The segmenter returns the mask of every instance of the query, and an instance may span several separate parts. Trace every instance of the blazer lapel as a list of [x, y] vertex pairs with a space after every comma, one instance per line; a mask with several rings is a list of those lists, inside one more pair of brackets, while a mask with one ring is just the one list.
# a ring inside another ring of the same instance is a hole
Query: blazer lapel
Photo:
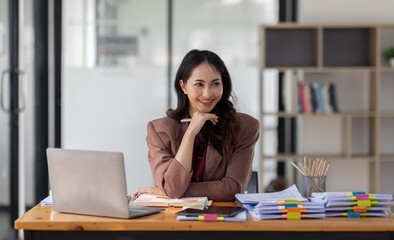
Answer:
[[178, 147], [182, 141], [184, 135], [188, 127], [189, 123], [185, 123], [187, 122], [183, 123], [179, 123], [178, 127], [178, 131], [176, 135], [176, 139], [178, 142]]
[[206, 157], [205, 162], [204, 176], [204, 180], [211, 180], [213, 175], [217, 169], [222, 160], [222, 157], [218, 151], [210, 144], [208, 144], [207, 149]]

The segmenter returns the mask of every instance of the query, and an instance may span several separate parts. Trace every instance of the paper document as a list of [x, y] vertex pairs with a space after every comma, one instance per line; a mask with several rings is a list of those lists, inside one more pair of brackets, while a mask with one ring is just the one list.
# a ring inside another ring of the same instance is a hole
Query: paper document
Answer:
[[47, 206], [52, 206], [53, 204], [52, 198], [50, 194], [48, 197], [47, 197], [41, 201], [41, 205], [42, 207]]
[[138, 198], [133, 201], [130, 201], [129, 205], [150, 206], [164, 206], [162, 207], [171, 206], [178, 207], [191, 206], [195, 207], [196, 206], [202, 206], [202, 207], [210, 205], [212, 201], [208, 201], [208, 197], [191, 197], [175, 199], [172, 199], [166, 196], [154, 195], [145, 194], [141, 194]]
[[[356, 197], [352, 196], [351, 198], [349, 195], [353, 195], [352, 192], [326, 192], [322, 193], [312, 193], [312, 197], [309, 199], [313, 202], [320, 202], [339, 201], [343, 202], [346, 201], [354, 201]], [[390, 194], [366, 194], [370, 196], [369, 199], [375, 201], [387, 202], [393, 200], [393, 196]]]
[[[359, 216], [357, 217], [387, 217], [388, 215], [387, 213], [383, 212], [367, 212], [363, 213], [359, 213]], [[326, 216], [329, 217], [337, 217], [348, 216], [348, 213], [346, 212], [326, 212]]]
[[[241, 222], [246, 221], [247, 217], [247, 212], [245, 211], [243, 211], [232, 217], [223, 217], [223, 221]], [[177, 216], [177, 220], [182, 221], [198, 221], [199, 219], [199, 217], [197, 216]]]
[[[287, 219], [287, 218], [286, 214], [275, 215], [273, 214], [271, 215], [261, 215], [257, 216], [253, 215], [255, 217], [260, 220], [280, 219]], [[306, 219], [310, 218], [319, 219], [325, 218], [326, 215], [323, 213], [321, 214], [301, 214], [300, 218], [302, 219]]]
[[267, 203], [271, 202], [274, 203], [283, 202], [290, 199], [297, 200], [300, 202], [308, 202], [308, 200], [301, 195], [296, 186], [297, 185], [292, 185], [292, 186], [284, 190], [279, 192], [269, 193], [264, 193], [242, 194], [236, 194], [235, 197], [241, 204], [246, 204], [255, 205], [259, 203]]

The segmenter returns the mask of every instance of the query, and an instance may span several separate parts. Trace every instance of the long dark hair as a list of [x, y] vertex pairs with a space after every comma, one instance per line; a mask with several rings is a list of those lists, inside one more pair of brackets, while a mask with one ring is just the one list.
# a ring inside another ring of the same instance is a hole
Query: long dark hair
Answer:
[[223, 93], [220, 100], [211, 112], [216, 114], [219, 118], [219, 123], [215, 126], [209, 121], [206, 122], [201, 131], [202, 140], [206, 142], [209, 141], [218, 152], [222, 154], [223, 141], [230, 141], [233, 145], [237, 143], [237, 136], [238, 128], [237, 113], [229, 97], [235, 98], [232, 95], [232, 85], [231, 78], [224, 63], [218, 55], [210, 51], [204, 50], [190, 50], [183, 59], [177, 72], [174, 83], [175, 90], [177, 94], [177, 109], [168, 109], [166, 113], [168, 117], [178, 120], [180, 120], [188, 114], [189, 110], [189, 101], [187, 95], [184, 94], [180, 85], [180, 79], [186, 84], [187, 81], [196, 67], [205, 62], [212, 66], [220, 73], [223, 86]]

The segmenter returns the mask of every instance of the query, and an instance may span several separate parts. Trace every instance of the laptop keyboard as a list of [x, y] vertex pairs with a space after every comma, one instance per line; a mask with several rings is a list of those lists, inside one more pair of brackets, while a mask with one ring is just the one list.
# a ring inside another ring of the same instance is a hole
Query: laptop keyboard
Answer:
[[161, 211], [165, 210], [166, 209], [154, 207], [138, 206], [129, 205], [129, 216], [132, 218], [136, 217], [143, 216], [160, 212]]
[[129, 206], [129, 212], [149, 212], [149, 210], [153, 210], [151, 208], [142, 206]]

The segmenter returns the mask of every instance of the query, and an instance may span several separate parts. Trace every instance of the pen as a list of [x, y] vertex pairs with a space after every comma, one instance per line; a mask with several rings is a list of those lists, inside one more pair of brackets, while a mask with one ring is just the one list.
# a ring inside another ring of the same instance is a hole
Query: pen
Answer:
[[190, 122], [191, 120], [191, 118], [184, 118], [186, 119], [181, 119], [180, 122]]

